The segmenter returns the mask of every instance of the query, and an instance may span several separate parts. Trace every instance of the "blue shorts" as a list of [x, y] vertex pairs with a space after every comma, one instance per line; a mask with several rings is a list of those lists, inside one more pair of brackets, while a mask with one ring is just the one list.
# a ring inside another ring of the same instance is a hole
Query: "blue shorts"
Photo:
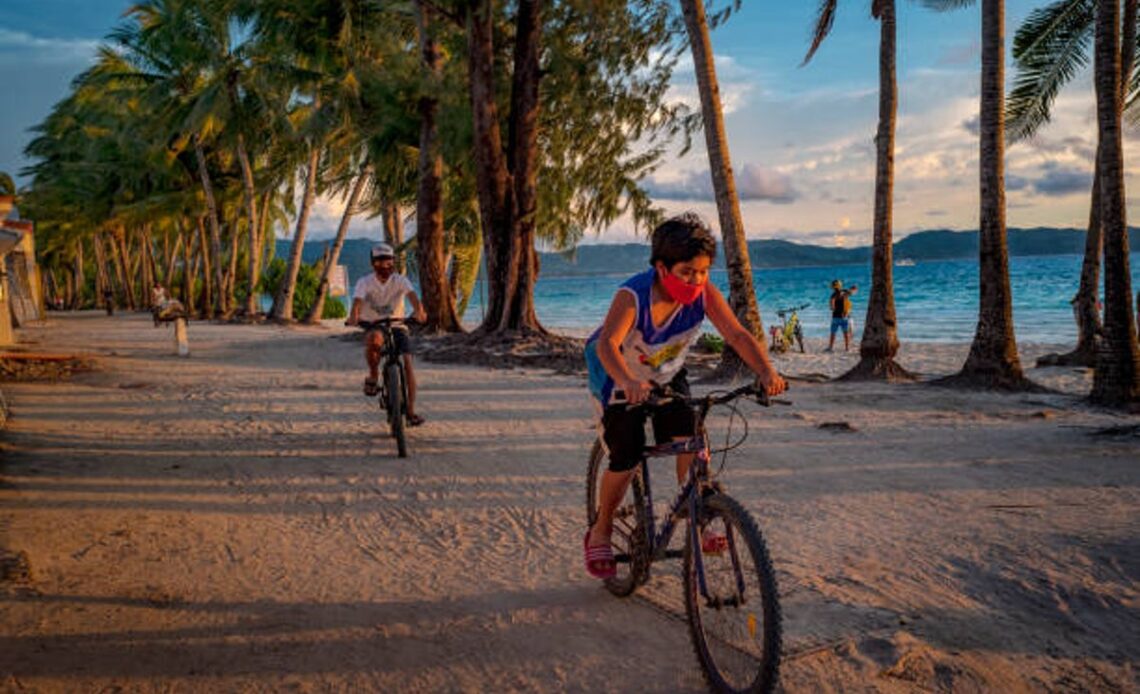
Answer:
[[843, 318], [833, 317], [831, 322], [830, 333], [831, 335], [835, 335], [837, 331], [841, 331], [845, 333], [849, 332], [849, 322], [848, 318]]

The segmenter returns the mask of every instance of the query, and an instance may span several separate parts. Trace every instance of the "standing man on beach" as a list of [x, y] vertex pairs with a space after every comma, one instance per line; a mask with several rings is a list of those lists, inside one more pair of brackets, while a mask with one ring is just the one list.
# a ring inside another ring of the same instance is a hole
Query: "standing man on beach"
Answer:
[[[405, 297], [412, 305], [414, 319], [423, 323], [426, 319], [424, 308], [410, 281], [402, 274], [395, 272], [395, 260], [393, 247], [386, 243], [379, 243], [372, 247], [370, 258], [374, 272], [360, 278], [354, 286], [353, 301], [346, 324], [351, 326], [363, 321], [374, 321], [384, 318], [403, 318], [405, 314]], [[397, 351], [403, 358], [407, 383], [407, 421], [412, 427], [424, 423], [423, 417], [415, 413], [416, 382], [413, 366], [413, 349], [406, 326], [393, 326], [393, 336]], [[364, 382], [364, 395], [375, 396], [379, 389], [378, 383], [379, 367], [383, 345], [381, 332], [371, 329], [365, 337], [365, 356], [369, 373]]]
[[844, 338], [845, 351], [849, 351], [851, 335], [850, 314], [852, 307], [850, 296], [857, 292], [857, 285], [852, 285], [845, 289], [841, 280], [835, 278], [831, 285], [833, 291], [830, 298], [830, 305], [832, 316], [829, 345], [825, 351], [832, 352], [834, 347], [836, 332], [842, 329]]

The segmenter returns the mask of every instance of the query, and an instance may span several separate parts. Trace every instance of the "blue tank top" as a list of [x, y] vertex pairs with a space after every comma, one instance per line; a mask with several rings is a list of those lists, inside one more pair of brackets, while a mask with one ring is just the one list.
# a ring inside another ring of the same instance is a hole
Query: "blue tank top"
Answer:
[[[657, 271], [651, 268], [630, 278], [619, 287], [618, 292], [627, 291], [635, 298], [636, 316], [634, 324], [620, 346], [620, 351], [631, 373], [640, 379], [664, 384], [670, 381], [683, 367], [690, 345], [697, 337], [705, 317], [705, 298], [703, 293], [693, 304], [681, 306], [659, 326], [654, 326], [651, 313], [651, 291]], [[605, 370], [596, 351], [601, 330], [599, 326], [587, 340], [585, 348], [589, 390], [593, 399], [603, 408], [614, 401], [614, 381]]]

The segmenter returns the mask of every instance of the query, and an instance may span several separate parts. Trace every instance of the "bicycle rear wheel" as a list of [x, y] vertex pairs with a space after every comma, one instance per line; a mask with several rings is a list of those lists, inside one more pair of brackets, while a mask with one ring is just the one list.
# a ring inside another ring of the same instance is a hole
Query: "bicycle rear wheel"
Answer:
[[[699, 527], [703, 533], [714, 532], [723, 534], [728, 540], [728, 548], [718, 553], [696, 552], [692, 545], [691, 533], [687, 534], [683, 571], [686, 608], [693, 645], [705, 677], [712, 689], [721, 692], [768, 692], [773, 690], [777, 681], [781, 634], [781, 619], [775, 578], [766, 546], [753, 518], [733, 499], [722, 494], [713, 494], [702, 501]], [[707, 595], [700, 591], [703, 574]], [[698, 569], [698, 553], [702, 570]]]
[[[644, 579], [647, 567], [646, 524], [643, 479], [638, 468], [634, 474], [629, 488], [614, 514], [611, 542], [617, 563], [617, 576], [605, 581], [606, 588], [614, 595], [624, 597], [630, 595]], [[608, 466], [605, 449], [601, 442], [596, 440], [590, 453], [587, 474], [587, 527], [592, 527], [598, 515], [598, 504], [603, 474]]]
[[405, 418], [404, 389], [401, 368], [396, 364], [389, 364], [385, 366], [384, 375], [387, 400], [387, 414], [391, 435], [396, 440], [398, 456], [402, 458], [407, 456], [407, 448], [405, 432]]

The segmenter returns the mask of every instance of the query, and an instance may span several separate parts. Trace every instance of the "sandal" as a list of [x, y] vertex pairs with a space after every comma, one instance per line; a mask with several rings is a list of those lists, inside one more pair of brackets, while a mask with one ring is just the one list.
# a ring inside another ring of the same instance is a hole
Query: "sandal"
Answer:
[[615, 578], [617, 571], [612, 548], [610, 544], [592, 546], [588, 545], [590, 533], [588, 529], [583, 544], [586, 571], [593, 577], [604, 580]]
[[407, 416], [407, 420], [409, 425], [414, 427], [424, 424], [425, 420], [423, 417], [417, 414], [411, 414]]
[[374, 379], [366, 378], [363, 387], [363, 392], [365, 396], [374, 397], [379, 393], [379, 387], [377, 381]]

